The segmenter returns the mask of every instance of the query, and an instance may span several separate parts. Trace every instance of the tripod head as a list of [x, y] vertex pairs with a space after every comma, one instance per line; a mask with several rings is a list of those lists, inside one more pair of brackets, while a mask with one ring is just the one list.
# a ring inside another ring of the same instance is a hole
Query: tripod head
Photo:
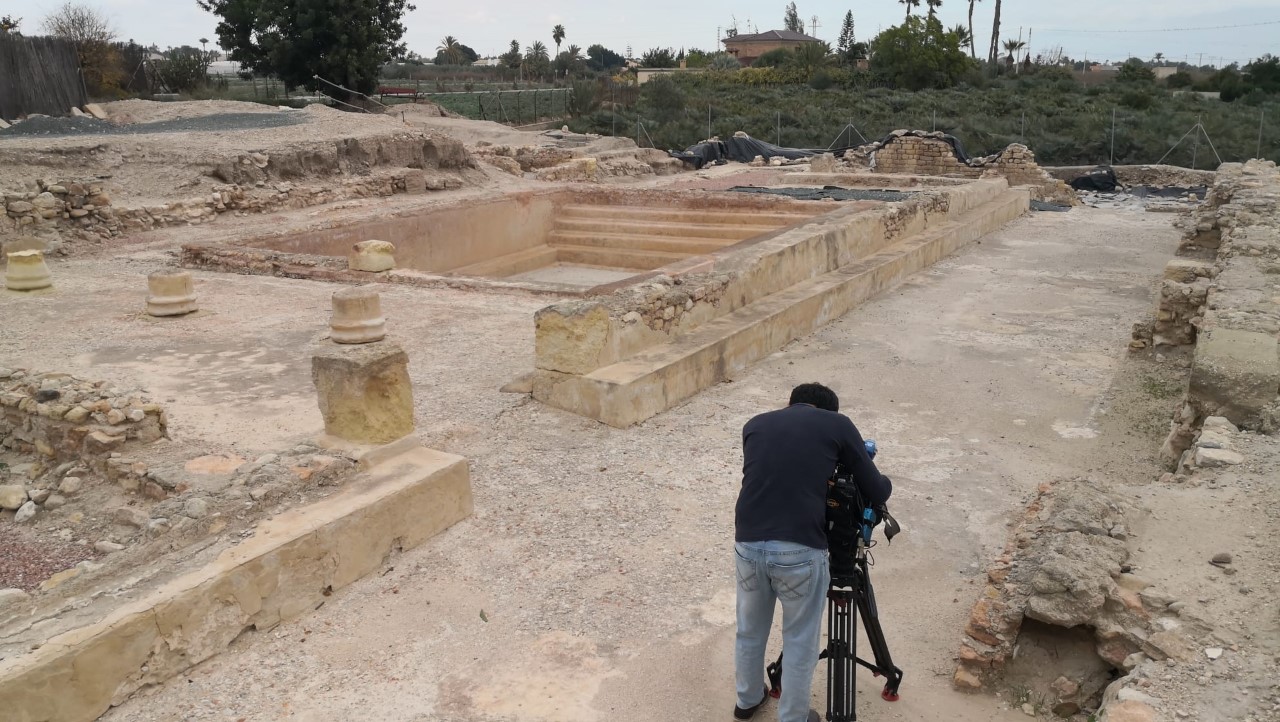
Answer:
[[[888, 511], [886, 504], [875, 507], [867, 505], [855, 480], [844, 467], [837, 467], [828, 484], [826, 519], [832, 586], [853, 586], [860, 569], [865, 574], [867, 552], [875, 543], [872, 538], [875, 527], [883, 523], [886, 540], [890, 542], [901, 530], [900, 526]], [[864, 442], [869, 456], [874, 458], [878, 449], [875, 441], [869, 439]]]

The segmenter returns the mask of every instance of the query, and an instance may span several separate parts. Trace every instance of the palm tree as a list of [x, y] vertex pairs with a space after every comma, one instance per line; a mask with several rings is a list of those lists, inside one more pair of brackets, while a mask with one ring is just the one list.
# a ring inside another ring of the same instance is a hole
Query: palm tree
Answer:
[[574, 44], [572, 44], [563, 52], [569, 62], [574, 62], [582, 60], [581, 52], [582, 52], [581, 48]]
[[973, 38], [970, 29], [963, 24], [956, 24], [950, 31], [956, 38], [960, 47], [970, 45], [972, 49]]
[[936, 17], [937, 10], [942, 6], [942, 0], [926, 0], [928, 8], [928, 17], [932, 19]]
[[976, 49], [974, 45], [973, 22], [973, 14], [976, 3], [982, 0], [969, 0], [968, 17], [968, 35], [971, 54], [971, 58], [976, 60]]
[[540, 41], [536, 41], [525, 48], [525, 62], [529, 67], [530, 73], [541, 75], [545, 72], [550, 63], [547, 47]]
[[559, 54], [561, 44], [566, 35], [565, 30], [562, 24], [558, 24], [553, 27], [552, 36], [557, 49], [557, 57]]
[[1158, 51], [1154, 56], [1153, 60], [1158, 67], [1162, 64], [1164, 58], [1164, 54]]
[[989, 52], [988, 62], [994, 67], [998, 59], [999, 39], [1002, 0], [996, 0], [993, 27]]
[[1016, 54], [1026, 47], [1025, 41], [1013, 39], [1006, 39], [1003, 43], [1003, 48], [1008, 52], [1007, 63], [1011, 65], [1016, 62]]
[[795, 56], [793, 61], [802, 71], [807, 79], [811, 79], [817, 71], [828, 64], [830, 57], [830, 46], [825, 42], [807, 42], [795, 49]]
[[912, 13], [912, 10], [921, 4], [922, 0], [897, 0], [906, 6], [906, 18], [909, 19]]
[[454, 36], [448, 35], [443, 38], [437, 49], [447, 64], [455, 65], [460, 64], [463, 56], [460, 43]]

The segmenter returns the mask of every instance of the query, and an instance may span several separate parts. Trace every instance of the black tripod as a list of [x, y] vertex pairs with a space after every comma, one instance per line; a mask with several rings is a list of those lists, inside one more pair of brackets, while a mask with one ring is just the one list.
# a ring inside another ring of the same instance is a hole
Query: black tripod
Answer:
[[[869, 574], [869, 545], [863, 535], [858, 535], [851, 555], [839, 553], [837, 545], [831, 545], [831, 581], [828, 591], [828, 645], [819, 658], [827, 658], [828, 674], [826, 719], [830, 722], [853, 722], [857, 719], [854, 707], [856, 687], [855, 672], [858, 664], [887, 681], [880, 694], [883, 699], [891, 702], [899, 700], [898, 690], [903, 676], [903, 671], [894, 665], [879, 622], [877, 606]], [[855, 605], [873, 653], [874, 664], [856, 656], [856, 628], [853, 611]], [[781, 653], [776, 662], [766, 668], [772, 697], [777, 698], [781, 695], [782, 661]], [[897, 524], [886, 514], [886, 534], [890, 539], [897, 531]], [[871, 536], [867, 527], [865, 537]]]

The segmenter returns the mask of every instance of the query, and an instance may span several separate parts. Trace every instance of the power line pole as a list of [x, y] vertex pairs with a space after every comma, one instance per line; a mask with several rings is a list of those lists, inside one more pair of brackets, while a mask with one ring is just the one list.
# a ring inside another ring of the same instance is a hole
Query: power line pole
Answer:
[[811, 28], [812, 26], [811, 36], [817, 38], [817, 30], [820, 24], [817, 14], [811, 16]]

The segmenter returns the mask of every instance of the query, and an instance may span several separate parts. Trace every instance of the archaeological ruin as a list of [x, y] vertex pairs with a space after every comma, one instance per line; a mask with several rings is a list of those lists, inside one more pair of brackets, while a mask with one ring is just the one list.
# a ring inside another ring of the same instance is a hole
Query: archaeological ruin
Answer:
[[[133, 100], [103, 104], [94, 128], [34, 135], [0, 129], [0, 247], [0, 716], [7, 722], [175, 719], [659, 720], [716, 715], [732, 695], [733, 579], [725, 560], [741, 466], [741, 425], [804, 381], [828, 381], [865, 435], [878, 441], [904, 535], [876, 549], [880, 615], [905, 676], [901, 718], [1098, 720], [1271, 719], [1280, 707], [1275, 469], [1280, 461], [1280, 174], [1270, 161], [1227, 162], [1214, 173], [1156, 166], [1115, 168], [1127, 191], [1078, 193], [1067, 183], [1085, 169], [1042, 168], [1026, 144], [972, 159], [946, 134], [905, 129], [847, 152], [693, 166], [622, 138], [526, 130], [428, 112], [346, 113], [316, 105], [300, 110], [225, 101], [157, 103]], [[870, 719], [888, 718], [875, 695], [858, 696]], [[181, 117], [192, 130], [158, 132], [148, 126]]]

